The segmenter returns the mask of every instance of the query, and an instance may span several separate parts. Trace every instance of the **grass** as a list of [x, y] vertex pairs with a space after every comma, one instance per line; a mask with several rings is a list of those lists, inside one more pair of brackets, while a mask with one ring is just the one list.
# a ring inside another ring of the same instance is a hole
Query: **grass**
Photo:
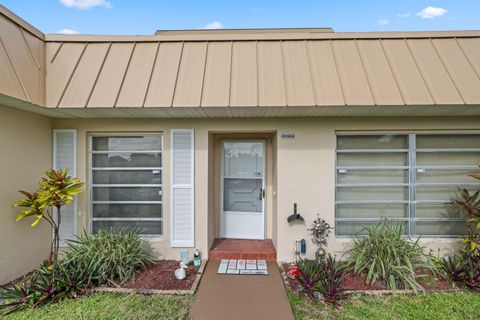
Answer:
[[73, 300], [66, 299], [58, 303], [36, 309], [28, 309], [11, 314], [1, 319], [8, 320], [28, 320], [32, 319], [41, 320], [73, 319], [84, 320], [96, 319], [103, 320], [139, 319], [143, 320], [154, 319], [189, 319], [188, 315], [193, 296], [154, 295], [150, 296], [131, 294], [96, 293], [89, 296]]
[[471, 292], [432, 293], [413, 295], [404, 295], [360, 296], [352, 297], [341, 307], [337, 309], [326, 306], [320, 303], [315, 303], [288, 290], [289, 298], [296, 320], [319, 319], [338, 319], [345, 320], [370, 319], [374, 320], [403, 319], [410, 319], [414, 320], [421, 319], [451, 320], [480, 319], [480, 294]]

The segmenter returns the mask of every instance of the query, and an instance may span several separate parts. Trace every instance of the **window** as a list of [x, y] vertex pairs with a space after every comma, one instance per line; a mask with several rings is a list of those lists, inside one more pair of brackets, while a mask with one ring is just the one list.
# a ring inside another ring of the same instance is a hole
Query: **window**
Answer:
[[162, 189], [162, 135], [153, 135], [131, 136], [125, 135], [123, 136], [91, 136], [91, 150], [90, 159], [91, 167], [91, 192], [92, 232], [95, 233], [101, 228], [121, 226], [133, 226], [138, 228], [142, 234], [151, 236], [163, 234]]
[[359, 135], [337, 134], [336, 203], [336, 211], [335, 218], [337, 235], [351, 235], [361, 231], [364, 226], [374, 225], [384, 218], [403, 223], [407, 234], [412, 235], [437, 236], [453, 236], [465, 234], [465, 216], [460, 212], [453, 210], [447, 203], [457, 197], [456, 187], [460, 186], [469, 189], [480, 188], [480, 183], [467, 175], [477, 169], [480, 162], [480, 134], [363, 134]]

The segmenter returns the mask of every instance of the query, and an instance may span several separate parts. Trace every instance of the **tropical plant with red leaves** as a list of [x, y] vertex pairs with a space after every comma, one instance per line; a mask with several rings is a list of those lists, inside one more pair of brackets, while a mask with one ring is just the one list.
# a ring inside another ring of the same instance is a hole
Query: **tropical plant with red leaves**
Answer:
[[480, 256], [472, 253], [471, 251], [462, 251], [457, 254], [451, 257], [445, 258], [442, 260], [443, 264], [443, 269], [448, 276], [455, 282], [460, 285], [475, 290], [480, 290]]
[[311, 299], [315, 301], [322, 297], [326, 303], [327, 303], [337, 306], [348, 296], [343, 286], [344, 280], [347, 273], [347, 265], [331, 256], [332, 255], [327, 255], [323, 260], [300, 260], [297, 264], [299, 275], [297, 278], [302, 287], [301, 292]]
[[[466, 249], [474, 253], [480, 254], [480, 189], [475, 191], [470, 191], [464, 188], [457, 188], [459, 194], [462, 200], [453, 200], [451, 204], [456, 209], [464, 212], [467, 216], [468, 220], [467, 221], [468, 227], [467, 236], [463, 239], [466, 245]], [[480, 180], [480, 172], [470, 174], [470, 176], [476, 179]]]
[[325, 301], [333, 305], [338, 306], [340, 302], [348, 297], [348, 293], [346, 291], [343, 286], [346, 274], [347, 274], [347, 268], [346, 264], [342, 262], [337, 260], [333, 257], [331, 255], [327, 255], [320, 263], [321, 274], [320, 279], [317, 283], [316, 288], [322, 295]]
[[58, 170], [50, 169], [45, 172], [46, 177], [41, 178], [38, 189], [34, 192], [18, 191], [25, 197], [17, 202], [13, 206], [25, 208], [15, 217], [17, 221], [21, 220], [27, 217], [36, 217], [30, 227], [36, 227], [41, 220], [45, 220], [51, 227], [53, 231], [53, 236], [49, 259], [50, 264], [58, 259], [58, 254], [60, 243], [60, 239], [61, 211], [62, 207], [73, 202], [74, 196], [80, 193], [83, 185], [79, 180], [68, 175], [67, 169], [62, 169]]
[[317, 299], [316, 294], [317, 290], [316, 287], [321, 275], [321, 271], [318, 264], [316, 260], [301, 260], [297, 262], [297, 265], [299, 273], [297, 278], [300, 283], [302, 287], [301, 292], [308, 296], [310, 299], [315, 300]]

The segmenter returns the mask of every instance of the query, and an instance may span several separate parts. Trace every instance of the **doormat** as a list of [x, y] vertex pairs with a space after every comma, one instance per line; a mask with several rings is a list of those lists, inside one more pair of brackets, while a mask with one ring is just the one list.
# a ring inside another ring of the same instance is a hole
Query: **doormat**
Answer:
[[219, 274], [236, 275], [268, 275], [268, 271], [267, 264], [266, 260], [259, 260], [227, 259], [222, 259], [219, 266], [217, 273]]

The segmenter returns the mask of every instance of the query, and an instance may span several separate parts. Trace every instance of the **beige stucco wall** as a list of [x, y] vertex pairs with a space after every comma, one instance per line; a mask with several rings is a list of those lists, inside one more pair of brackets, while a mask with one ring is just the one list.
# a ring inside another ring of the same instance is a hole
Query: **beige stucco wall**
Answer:
[[[307, 229], [318, 214], [333, 225], [334, 221], [335, 131], [351, 131], [439, 130], [479, 130], [479, 118], [472, 117], [426, 118], [347, 118], [287, 119], [172, 119], [168, 120], [156, 119], [98, 119], [94, 120], [64, 119], [54, 120], [54, 128], [78, 128], [78, 167], [79, 179], [87, 180], [87, 139], [89, 133], [150, 132], [163, 132], [165, 145], [164, 152], [164, 210], [165, 214], [164, 235], [163, 239], [153, 239], [152, 243], [161, 255], [170, 258], [177, 258], [180, 250], [170, 248], [169, 194], [170, 166], [170, 128], [195, 128], [195, 156], [195, 246], [205, 254], [208, 250], [214, 234], [211, 209], [215, 206], [211, 202], [214, 197], [210, 194], [213, 189], [209, 182], [212, 176], [211, 154], [207, 151], [213, 146], [208, 133], [215, 132], [277, 132], [276, 145], [276, 166], [274, 173], [278, 184], [268, 191], [274, 193], [274, 203], [268, 204], [277, 211], [273, 219], [269, 220], [273, 229], [272, 234], [277, 240], [277, 252], [279, 260], [293, 260], [293, 242], [303, 238], [307, 240], [308, 256], [312, 256], [315, 249], [311, 243]], [[89, 227], [87, 199], [88, 193], [79, 197], [78, 230]], [[439, 248], [443, 254], [451, 251], [455, 240], [447, 239], [424, 239], [425, 243], [436, 252]], [[306, 224], [289, 226], [286, 219], [291, 212], [295, 201], [306, 220]], [[349, 240], [337, 239], [332, 233], [330, 237], [328, 251], [339, 255]], [[281, 133], [295, 133], [295, 139], [289, 140], [281, 139]]]
[[31, 229], [32, 218], [18, 222], [14, 221], [17, 209], [12, 208], [12, 204], [21, 197], [17, 190], [33, 190], [45, 170], [51, 167], [51, 147], [52, 143], [51, 128], [51, 119], [7, 107], [0, 106], [0, 148], [1, 152], [0, 163], [0, 284], [13, 279], [31, 270], [48, 257], [51, 235], [48, 224], [42, 222], [35, 228]]

